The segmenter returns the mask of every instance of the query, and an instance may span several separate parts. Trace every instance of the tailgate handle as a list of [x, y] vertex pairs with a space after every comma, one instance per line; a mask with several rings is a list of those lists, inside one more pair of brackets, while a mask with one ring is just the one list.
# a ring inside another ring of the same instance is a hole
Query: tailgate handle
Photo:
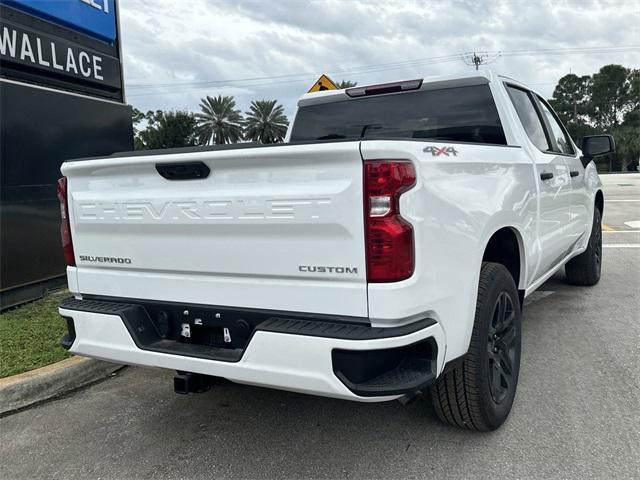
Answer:
[[210, 173], [209, 167], [202, 162], [179, 163], [163, 163], [155, 165], [156, 169], [161, 176], [168, 180], [184, 180], [203, 179], [208, 177]]

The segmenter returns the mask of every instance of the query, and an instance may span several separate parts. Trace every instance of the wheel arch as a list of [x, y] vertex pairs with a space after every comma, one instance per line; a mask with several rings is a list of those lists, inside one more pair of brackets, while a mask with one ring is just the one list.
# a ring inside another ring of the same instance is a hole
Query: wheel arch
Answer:
[[595, 208], [597, 208], [602, 216], [604, 212], [604, 196], [602, 190], [597, 190], [596, 194], [595, 195]]
[[518, 229], [512, 226], [503, 226], [492, 233], [489, 237], [484, 247], [482, 261], [490, 261], [504, 265], [511, 274], [518, 289], [521, 302], [523, 301], [526, 270], [524, 244], [522, 236]]

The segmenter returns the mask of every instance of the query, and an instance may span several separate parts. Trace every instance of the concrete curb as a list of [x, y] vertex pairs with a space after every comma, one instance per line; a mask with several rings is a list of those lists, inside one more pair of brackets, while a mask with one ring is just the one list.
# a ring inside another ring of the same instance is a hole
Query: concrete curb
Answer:
[[104, 378], [123, 367], [122, 365], [83, 357], [74, 356], [53, 364], [27, 372], [9, 377], [0, 379], [0, 415], [15, 411], [45, 400], [55, 397], [72, 390]]

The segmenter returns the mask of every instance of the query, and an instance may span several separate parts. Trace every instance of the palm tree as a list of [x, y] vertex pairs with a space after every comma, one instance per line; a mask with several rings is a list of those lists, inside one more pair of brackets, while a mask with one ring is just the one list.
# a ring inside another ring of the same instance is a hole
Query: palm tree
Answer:
[[337, 88], [340, 89], [344, 89], [353, 87], [357, 86], [357, 82], [355, 82], [347, 80], [342, 80], [336, 84]]
[[202, 112], [195, 115], [197, 122], [197, 132], [199, 139], [202, 144], [214, 144], [236, 143], [242, 138], [242, 117], [239, 110], [235, 110], [235, 102], [232, 96], [225, 96], [219, 95], [214, 98], [207, 96], [201, 100], [200, 107]]
[[264, 144], [269, 143], [277, 143], [283, 140], [289, 123], [287, 118], [284, 114], [284, 110], [282, 105], [277, 105], [277, 100], [259, 100], [251, 102], [249, 110], [245, 113], [244, 130], [244, 135], [246, 140], [256, 141]]

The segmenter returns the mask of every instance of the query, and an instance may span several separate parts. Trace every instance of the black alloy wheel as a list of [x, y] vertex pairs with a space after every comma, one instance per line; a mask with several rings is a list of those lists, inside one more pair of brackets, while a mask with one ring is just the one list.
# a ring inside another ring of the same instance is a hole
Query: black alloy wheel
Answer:
[[490, 389], [493, 400], [498, 404], [502, 402], [513, 385], [514, 364], [516, 353], [516, 335], [514, 303], [507, 292], [502, 291], [495, 302], [492, 320], [489, 326], [488, 345], [489, 379]]

